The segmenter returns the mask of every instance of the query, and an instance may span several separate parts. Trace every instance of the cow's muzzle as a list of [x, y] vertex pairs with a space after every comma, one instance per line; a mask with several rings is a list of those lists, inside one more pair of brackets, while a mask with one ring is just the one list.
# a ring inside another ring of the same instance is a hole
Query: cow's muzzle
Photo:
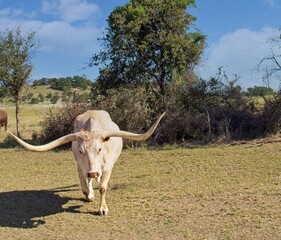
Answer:
[[97, 172], [89, 172], [88, 175], [89, 178], [98, 178], [99, 177], [99, 173]]

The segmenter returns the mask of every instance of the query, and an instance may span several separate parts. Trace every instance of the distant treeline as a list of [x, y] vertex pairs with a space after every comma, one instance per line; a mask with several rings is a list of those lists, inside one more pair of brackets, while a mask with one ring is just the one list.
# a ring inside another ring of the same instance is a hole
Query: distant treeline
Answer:
[[51, 78], [42, 78], [38, 80], [34, 80], [32, 84], [32, 86], [46, 85], [50, 85], [51, 88], [56, 90], [67, 91], [71, 90], [71, 88], [77, 88], [86, 89], [93, 84], [92, 81], [91, 81], [84, 76], [75, 76], [71, 77]]
[[274, 90], [273, 89], [269, 87], [259, 86], [253, 86], [255, 87], [251, 87], [247, 88], [247, 92], [244, 94], [247, 96], [267, 96], [272, 95], [274, 94]]

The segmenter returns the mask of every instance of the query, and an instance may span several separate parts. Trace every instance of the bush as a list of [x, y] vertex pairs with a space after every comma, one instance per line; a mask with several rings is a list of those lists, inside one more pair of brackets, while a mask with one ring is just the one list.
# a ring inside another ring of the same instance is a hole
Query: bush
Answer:
[[38, 97], [39, 101], [40, 102], [44, 102], [45, 98], [43, 95], [44, 94], [39, 93]]
[[39, 99], [37, 98], [32, 98], [30, 103], [33, 104], [39, 104]]
[[46, 99], [47, 98], [51, 99], [53, 96], [51, 92], [50, 92], [46, 95]]
[[147, 130], [155, 120], [156, 116], [163, 112], [163, 105], [167, 114], [166, 114], [152, 139], [149, 140], [149, 144], [163, 144], [184, 143], [188, 141], [199, 141], [202, 143], [207, 143], [211, 141], [226, 141], [248, 139], [264, 136], [264, 121], [262, 113], [254, 104], [250, 99], [244, 96], [239, 86], [236, 86], [234, 81], [229, 81], [225, 83], [219, 78], [212, 78], [208, 81], [201, 80], [191, 81], [189, 85], [185, 84], [171, 83], [167, 88], [164, 104], [153, 92], [141, 87], [131, 89], [123, 88], [107, 90], [103, 95], [93, 89], [93, 100], [94, 106], [108, 111], [121, 129], [133, 132], [142, 132]]
[[69, 134], [73, 132], [73, 123], [75, 119], [77, 116], [90, 108], [88, 105], [84, 104], [67, 104], [58, 110], [53, 108], [51, 109], [50, 110], [45, 119], [41, 124], [42, 126], [42, 131], [38, 135], [34, 135], [32, 139], [42, 143], [46, 143], [54, 140], [65, 135]]
[[152, 137], [148, 141], [149, 145], [177, 144], [193, 141], [204, 143], [218, 141], [247, 140], [266, 136], [268, 134], [275, 134], [280, 130], [281, 124], [281, 92], [266, 101], [265, 105], [261, 108], [257, 108], [252, 100], [244, 95], [240, 87], [231, 82], [224, 83], [219, 79], [212, 78], [208, 81], [198, 80], [192, 82], [188, 85], [184, 84], [172, 83], [167, 87], [166, 95], [164, 100], [152, 91], [143, 87], [111, 89], [102, 93], [97, 89], [93, 87], [92, 96], [92, 105], [74, 103], [66, 105], [58, 111], [51, 110], [43, 125], [43, 130], [40, 137], [42, 141], [47, 142], [72, 132], [72, 127], [75, 117], [88, 109], [100, 109], [108, 111], [113, 121], [123, 130], [138, 133], [143, 133], [149, 129], [158, 115], [164, 111], [163, 106], [165, 107], [166, 114]]
[[156, 118], [157, 113], [156, 112], [153, 105], [154, 99], [152, 101], [153, 95], [146, 92], [144, 88], [139, 87], [131, 89], [127, 88], [113, 89], [107, 91], [105, 96], [98, 93], [95, 93], [92, 99], [92, 104], [95, 109], [101, 109], [105, 110], [109, 112], [114, 122], [116, 122], [120, 129], [122, 130], [134, 132], [142, 132], [147, 130]]
[[262, 111], [262, 121], [264, 128], [264, 134], [275, 134], [279, 132], [281, 128], [281, 92], [279, 91], [278, 93], [274, 95], [274, 97], [268, 100], [266, 100], [266, 102]]
[[52, 104], [56, 104], [60, 98], [58, 95], [54, 95], [50, 100], [50, 101]]
[[219, 79], [212, 78], [208, 81], [198, 80], [188, 87], [177, 92], [178, 100], [176, 104], [177, 107], [173, 109], [172, 116], [166, 129], [171, 129], [170, 135], [174, 136], [174, 141], [178, 141], [195, 140], [204, 142], [208, 142], [216, 140], [225, 140], [225, 141], [242, 139], [255, 137], [261, 132], [259, 124], [255, 124], [260, 114], [251, 101], [244, 97], [239, 86], [235, 86], [234, 82], [229, 82], [225, 84]]

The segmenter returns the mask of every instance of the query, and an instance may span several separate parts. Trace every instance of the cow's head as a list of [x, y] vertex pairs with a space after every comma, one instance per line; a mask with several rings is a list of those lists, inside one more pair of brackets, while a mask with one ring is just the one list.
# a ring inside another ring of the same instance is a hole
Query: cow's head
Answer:
[[104, 135], [106, 134], [101, 131], [86, 131], [82, 129], [76, 136], [77, 136], [77, 140], [75, 144], [75, 146], [73, 150], [74, 154], [78, 155], [78, 159], [83, 162], [83, 164], [87, 166], [88, 168], [88, 177], [90, 178], [94, 178], [99, 181], [101, 174], [101, 169], [103, 158], [104, 160], [105, 145], [104, 143], [108, 141], [110, 138]]

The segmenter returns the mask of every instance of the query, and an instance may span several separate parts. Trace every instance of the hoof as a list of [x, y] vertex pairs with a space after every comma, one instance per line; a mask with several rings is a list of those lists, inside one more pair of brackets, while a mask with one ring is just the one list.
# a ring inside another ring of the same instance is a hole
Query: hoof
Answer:
[[93, 194], [84, 194], [86, 198], [87, 201], [91, 202], [95, 200], [95, 198]]
[[106, 208], [101, 208], [100, 210], [100, 214], [101, 216], [105, 216], [108, 215], [108, 209]]
[[90, 202], [92, 202], [96, 199], [94, 197], [88, 198], [90, 197], [86, 197], [86, 200]]
[[100, 216], [104, 216], [108, 215], [108, 211], [102, 210], [104, 211], [100, 211]]

